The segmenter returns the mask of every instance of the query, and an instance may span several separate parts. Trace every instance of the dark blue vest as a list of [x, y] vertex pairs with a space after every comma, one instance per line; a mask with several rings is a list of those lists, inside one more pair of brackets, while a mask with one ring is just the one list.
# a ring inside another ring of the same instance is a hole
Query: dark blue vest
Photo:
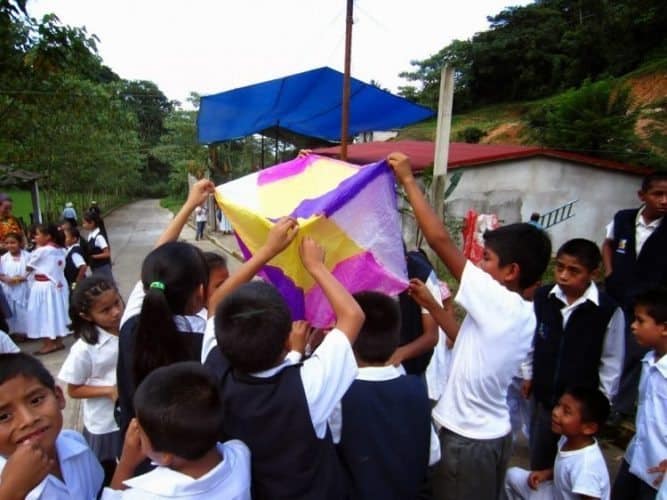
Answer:
[[646, 241], [638, 257], [636, 253], [636, 219], [639, 209], [631, 209], [617, 212], [614, 218], [614, 233], [612, 263], [613, 273], [606, 279], [606, 292], [621, 304], [626, 312], [632, 311], [634, 297], [641, 292], [660, 286], [667, 286], [667, 224], [664, 219]]
[[278, 374], [268, 378], [259, 378], [229, 370], [221, 379], [224, 412], [223, 419], [223, 429], [226, 437], [240, 439], [250, 448], [252, 460], [252, 493], [255, 500], [299, 499], [320, 500], [338, 500], [347, 498], [348, 485], [329, 432], [324, 439], [319, 439], [315, 434], [300, 374], [300, 364], [282, 369]]
[[342, 426], [341, 441], [338, 448], [342, 460], [351, 478], [352, 499], [364, 499], [403, 500], [416, 498], [426, 478], [430, 445], [430, 405], [424, 383], [417, 376], [409, 375], [386, 381], [355, 381], [342, 400]]
[[614, 312], [618, 306], [606, 293], [599, 291], [599, 306], [590, 301], [584, 302], [571, 313], [565, 329], [562, 328], [562, 315], [560, 311], [566, 305], [553, 295], [549, 295], [549, 291], [553, 288], [553, 284], [542, 287], [535, 293], [534, 302], [537, 324], [534, 340], [533, 375], [533, 393], [537, 401], [549, 408], [553, 407], [564, 390], [573, 386], [582, 386], [597, 389], [599, 385], [599, 369], [602, 350], [608, 325]]
[[81, 258], [85, 260], [83, 253], [80, 247], [77, 245], [72, 248], [68, 253], [65, 260], [64, 274], [70, 289], [72, 284], [75, 280], [78, 274], [79, 270], [75, 265], [73, 261], [73, 255], [77, 254], [81, 256]]
[[[105, 250], [97, 245], [97, 239], [101, 234], [98, 233], [95, 237], [88, 239], [88, 249], [89, 255], [94, 255], [102, 253]], [[109, 258], [100, 259], [88, 258], [91, 269], [95, 269], [107, 264], [111, 264], [111, 259]]]

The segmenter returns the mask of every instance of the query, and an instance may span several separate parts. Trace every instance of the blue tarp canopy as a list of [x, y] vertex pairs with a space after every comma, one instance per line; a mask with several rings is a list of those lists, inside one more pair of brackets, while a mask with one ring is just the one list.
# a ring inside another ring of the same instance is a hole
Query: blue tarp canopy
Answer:
[[[216, 94], [202, 97], [197, 122], [199, 143], [209, 144], [242, 138], [257, 133], [274, 137], [279, 134], [284, 138], [304, 137], [331, 142], [340, 141], [343, 74], [327, 67], [317, 69]], [[396, 129], [429, 118], [434, 114], [430, 109], [413, 103], [374, 86], [352, 78], [350, 82], [349, 134], [353, 136], [365, 132]]]

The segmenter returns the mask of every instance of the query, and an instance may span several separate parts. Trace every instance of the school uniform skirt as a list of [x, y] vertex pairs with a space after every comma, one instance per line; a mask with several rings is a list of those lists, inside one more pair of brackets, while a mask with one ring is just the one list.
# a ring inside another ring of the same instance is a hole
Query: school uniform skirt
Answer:
[[52, 339], [67, 336], [69, 332], [67, 327], [69, 323], [68, 308], [68, 289], [65, 285], [59, 288], [51, 281], [32, 281], [28, 305], [27, 337], [35, 339], [40, 338], [48, 338]]
[[89, 446], [100, 462], [109, 461], [116, 461], [120, 456], [122, 449], [123, 439], [120, 430], [102, 434], [91, 434], [84, 426], [83, 435]]

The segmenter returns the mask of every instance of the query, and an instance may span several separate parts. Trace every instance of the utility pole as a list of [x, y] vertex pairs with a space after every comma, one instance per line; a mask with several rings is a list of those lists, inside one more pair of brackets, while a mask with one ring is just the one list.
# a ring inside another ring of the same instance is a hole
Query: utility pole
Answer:
[[349, 122], [350, 83], [351, 50], [353, 17], [353, 0], [347, 0], [346, 17], [345, 55], [344, 68], [342, 105], [341, 126], [341, 137], [340, 160], [347, 161], [347, 146]]
[[446, 185], [446, 181], [449, 146], [449, 138], [451, 129], [454, 83], [454, 69], [449, 66], [444, 66], [441, 73], [438, 110], [433, 178], [431, 188], [431, 196], [433, 207], [439, 219], [444, 222], [444, 194]]

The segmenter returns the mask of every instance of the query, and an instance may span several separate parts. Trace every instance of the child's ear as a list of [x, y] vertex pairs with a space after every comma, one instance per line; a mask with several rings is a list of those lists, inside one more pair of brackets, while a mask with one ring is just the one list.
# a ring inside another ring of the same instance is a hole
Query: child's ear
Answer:
[[597, 423], [593, 422], [585, 422], [587, 423], [582, 423], [582, 425], [581, 430], [582, 434], [589, 436], [593, 436], [597, 433], [599, 429], [599, 425]]
[[518, 282], [520, 278], [520, 267], [518, 263], [514, 262], [507, 265], [505, 270], [504, 281], [507, 283]]
[[66, 400], [63, 392], [61, 388], [57, 385], [56, 385], [54, 389], [54, 393], [59, 406], [60, 411], [61, 410], [65, 410], [64, 409], [66, 405]]

